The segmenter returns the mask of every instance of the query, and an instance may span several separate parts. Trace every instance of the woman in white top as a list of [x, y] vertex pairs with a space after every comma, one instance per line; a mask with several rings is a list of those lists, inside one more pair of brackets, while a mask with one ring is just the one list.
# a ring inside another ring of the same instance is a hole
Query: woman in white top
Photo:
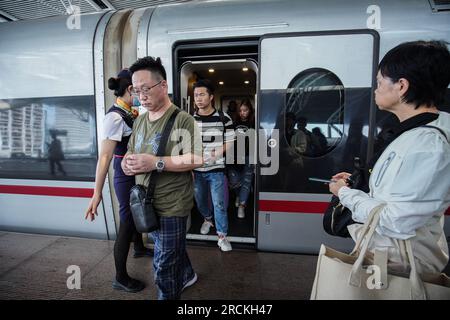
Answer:
[[[448, 262], [448, 249], [443, 228], [444, 215], [450, 204], [450, 114], [438, 110], [436, 106], [442, 102], [450, 80], [450, 54], [445, 44], [437, 41], [418, 41], [401, 44], [389, 51], [380, 63], [377, 78], [378, 86], [375, 92], [375, 100], [380, 109], [391, 112], [400, 120], [397, 136], [385, 149], [373, 167], [369, 182], [370, 190], [368, 194], [362, 191], [348, 188], [346, 180], [351, 174], [342, 172], [332, 177], [335, 182], [329, 185], [330, 191], [339, 198], [342, 204], [351, 210], [353, 221], [364, 223], [373, 209], [383, 205], [375, 235], [369, 247], [372, 251], [376, 248], [387, 251], [391, 266], [407, 271], [408, 265], [402, 259], [400, 240], [410, 239], [419, 273], [441, 272]], [[355, 241], [362, 225], [354, 224], [347, 228]]]
[[108, 111], [104, 119], [104, 139], [102, 142], [100, 155], [97, 165], [96, 177], [94, 194], [90, 202], [86, 215], [86, 220], [89, 216], [92, 222], [97, 214], [97, 208], [102, 198], [102, 191], [108, 169], [114, 156], [114, 187], [119, 203], [120, 227], [114, 247], [114, 255], [116, 270], [116, 278], [113, 283], [113, 289], [122, 290], [129, 292], [136, 292], [140, 291], [145, 287], [144, 283], [130, 277], [127, 272], [126, 264], [130, 243], [134, 239], [134, 257], [153, 256], [153, 251], [147, 248], [143, 245], [142, 236], [136, 230], [129, 206], [129, 195], [131, 187], [135, 184], [134, 176], [128, 176], [124, 174], [120, 164], [127, 149], [127, 144], [132, 132], [133, 121], [137, 114], [132, 110], [133, 100], [131, 93], [132, 86], [131, 79], [131, 74], [127, 68], [120, 72], [116, 78], [109, 78], [108, 83], [109, 89], [114, 90], [114, 93], [117, 98], [114, 104]]

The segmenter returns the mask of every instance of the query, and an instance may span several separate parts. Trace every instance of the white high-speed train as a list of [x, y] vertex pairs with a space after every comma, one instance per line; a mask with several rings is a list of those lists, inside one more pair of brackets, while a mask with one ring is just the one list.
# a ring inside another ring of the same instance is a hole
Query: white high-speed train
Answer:
[[[327, 236], [322, 227], [322, 215], [331, 196], [325, 186], [307, 179], [311, 177], [325, 178], [341, 170], [352, 170], [354, 156], [369, 159], [373, 151], [377, 131], [393, 122], [392, 116], [377, 110], [373, 97], [378, 60], [391, 48], [404, 41], [436, 39], [450, 41], [450, 14], [448, 1], [418, 0], [344, 0], [340, 1], [322, 0], [309, 1], [225, 0], [221, 1], [200, 1], [132, 10], [108, 11], [78, 16], [63, 16], [46, 19], [0, 23], [0, 230], [28, 232], [108, 239], [115, 239], [118, 221], [118, 209], [111, 178], [104, 187], [100, 218], [93, 223], [84, 220], [84, 213], [93, 192], [95, 169], [102, 133], [102, 122], [105, 111], [113, 104], [113, 96], [106, 86], [107, 79], [139, 58], [148, 55], [161, 58], [167, 72], [170, 93], [175, 103], [191, 113], [193, 109], [192, 83], [199, 78], [210, 78], [216, 85], [215, 106], [226, 110], [229, 101], [251, 98], [255, 106], [259, 145], [272, 144], [271, 157], [258, 157], [251, 205], [244, 220], [237, 219], [232, 204], [230, 208], [230, 241], [247, 243], [259, 250], [314, 253], [323, 242], [338, 248], [349, 247], [349, 240]], [[294, 152], [286, 136], [286, 115], [290, 113], [308, 119], [307, 129], [320, 128], [327, 138], [326, 149], [319, 154], [300, 155]], [[64, 154], [61, 171], [56, 165], [52, 173], [47, 155], [53, 136], [60, 140]], [[193, 210], [188, 239], [213, 240], [215, 236], [199, 234], [199, 214]], [[442, 109], [450, 110], [450, 89]], [[449, 219], [446, 215], [446, 232], [450, 234]], [[279, 155], [279, 162], [274, 158], [275, 152]]]

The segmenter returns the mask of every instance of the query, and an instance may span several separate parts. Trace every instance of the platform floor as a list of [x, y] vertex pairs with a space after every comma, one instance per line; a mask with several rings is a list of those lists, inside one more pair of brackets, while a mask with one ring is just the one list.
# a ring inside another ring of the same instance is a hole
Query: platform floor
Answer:
[[[114, 290], [111, 285], [115, 272], [113, 254], [113, 241], [87, 239], [5, 232], [0, 232], [0, 300], [27, 299], [73, 300], [71, 299], [102, 300], [152, 300], [156, 299], [156, 289], [153, 282], [152, 259], [147, 257], [135, 259], [130, 255], [128, 262], [128, 268], [130, 275], [145, 282], [147, 287], [139, 293], [127, 293]], [[309, 299], [315, 271], [317, 257], [312, 255], [259, 252], [247, 249], [237, 249], [224, 253], [216, 246], [189, 244], [188, 251], [192, 264], [199, 278], [197, 283], [183, 292], [182, 299], [191, 300], [239, 300], [244, 299], [273, 300], [296, 300]], [[70, 265], [80, 266], [81, 276], [81, 289], [68, 289], [66, 283], [71, 274], [65, 272]]]

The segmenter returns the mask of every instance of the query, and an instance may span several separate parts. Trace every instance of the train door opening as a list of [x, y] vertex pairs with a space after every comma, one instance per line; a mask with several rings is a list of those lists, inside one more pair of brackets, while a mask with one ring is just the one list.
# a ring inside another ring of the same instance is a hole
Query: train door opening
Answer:
[[[249, 100], [256, 113], [257, 108], [256, 93], [258, 68], [255, 60], [249, 58], [237, 59], [209, 60], [185, 61], [181, 67], [179, 78], [181, 107], [192, 115], [195, 111], [195, 106], [193, 92], [193, 84], [200, 79], [207, 79], [211, 81], [215, 89], [214, 94], [213, 107], [229, 115], [235, 124], [238, 119], [240, 106], [244, 100]], [[236, 192], [227, 188], [229, 193], [225, 197], [228, 206], [228, 237], [231, 242], [238, 243], [256, 243], [255, 220], [255, 176], [253, 174], [251, 192], [245, 210], [245, 216], [238, 217], [238, 208], [236, 204]], [[188, 232], [188, 239], [218, 241], [213, 227], [207, 235], [200, 234], [200, 228], [204, 219], [195, 207], [191, 213], [190, 226]], [[255, 151], [256, 143], [250, 147]], [[236, 107], [233, 113], [233, 103]], [[227, 168], [231, 167], [227, 163]]]

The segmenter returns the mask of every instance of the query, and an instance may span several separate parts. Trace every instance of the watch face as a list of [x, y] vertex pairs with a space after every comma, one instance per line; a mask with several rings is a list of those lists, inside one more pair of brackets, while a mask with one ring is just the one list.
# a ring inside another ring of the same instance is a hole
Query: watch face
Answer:
[[159, 160], [156, 165], [157, 168], [159, 169], [163, 169], [164, 167], [164, 162], [161, 160]]

